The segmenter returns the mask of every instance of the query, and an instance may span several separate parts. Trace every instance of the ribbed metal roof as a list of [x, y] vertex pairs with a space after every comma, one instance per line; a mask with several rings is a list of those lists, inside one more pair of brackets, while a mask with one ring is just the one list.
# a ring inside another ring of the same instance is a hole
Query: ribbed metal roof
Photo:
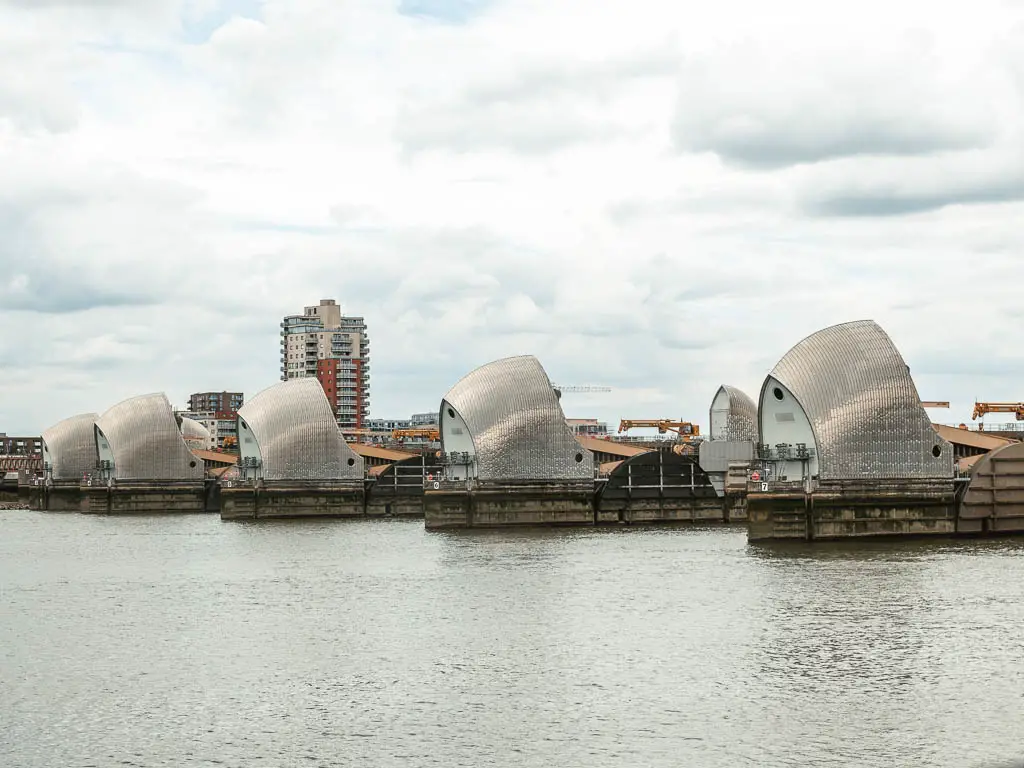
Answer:
[[114, 456], [114, 477], [119, 480], [202, 480], [204, 471], [202, 463], [193, 456], [184, 440], [167, 397], [162, 393], [154, 393], [125, 400], [106, 411], [97, 421], [97, 425], [109, 442]]
[[[757, 406], [747, 394], [738, 388], [728, 385], [722, 385], [713, 399], [709, 415], [709, 421], [711, 428], [712, 439], [720, 440], [758, 442], [758, 413]], [[714, 405], [722, 394], [726, 396], [729, 408], [725, 414], [725, 423], [720, 435], [716, 429], [717, 418]]]
[[440, 416], [442, 423], [449, 418], [448, 407], [459, 413], [469, 428], [477, 456], [477, 477], [482, 480], [557, 480], [592, 479], [594, 472], [593, 455], [577, 442], [567, 424], [557, 396], [546, 373], [538, 360], [532, 356], [518, 356], [498, 360], [478, 368], [463, 378], [445, 395]]
[[188, 444], [195, 444], [206, 445], [211, 437], [209, 430], [199, 422], [187, 417], [182, 417], [181, 430], [182, 435]]
[[69, 480], [81, 480], [85, 474], [95, 470], [98, 458], [95, 429], [98, 414], [89, 413], [78, 415], [65, 419], [42, 432], [42, 438], [51, 468], [52, 479], [56, 481]]
[[[906, 363], [885, 331], [873, 321], [865, 320], [828, 327], [804, 339], [783, 357], [770, 375], [786, 387], [799, 402], [812, 425], [818, 453], [818, 472], [820, 479], [899, 478], [934, 478], [952, 476], [953, 456], [952, 446], [938, 435], [923, 407]], [[771, 397], [768, 378], [761, 391], [762, 412], [766, 396]]]
[[333, 480], [338, 479], [361, 480], [364, 476], [364, 461], [350, 449], [338, 427], [334, 413], [319, 381], [311, 377], [289, 380], [265, 389], [250, 400], [239, 411], [239, 417], [249, 428], [258, 442], [262, 464], [262, 475], [265, 480]]

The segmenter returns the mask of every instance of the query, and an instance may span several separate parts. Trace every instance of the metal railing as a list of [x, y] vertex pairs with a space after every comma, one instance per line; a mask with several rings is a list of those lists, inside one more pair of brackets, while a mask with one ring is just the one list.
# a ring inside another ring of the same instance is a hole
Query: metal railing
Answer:
[[757, 457], [762, 460], [808, 460], [815, 457], [815, 450], [813, 447], [809, 448], [803, 443], [799, 443], [792, 445], [783, 443], [772, 446], [767, 444], [760, 444], [756, 445], [756, 449]]
[[946, 424], [940, 425], [952, 428], [963, 428], [967, 431], [974, 432], [1024, 432], [1024, 421], [1020, 422], [1012, 422], [993, 424], [979, 423], [961, 424]]

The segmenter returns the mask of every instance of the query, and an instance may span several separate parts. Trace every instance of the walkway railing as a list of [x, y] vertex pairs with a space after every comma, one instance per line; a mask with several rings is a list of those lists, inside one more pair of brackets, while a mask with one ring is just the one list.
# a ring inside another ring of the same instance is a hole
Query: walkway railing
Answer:
[[[1020, 422], [1011, 422], [995, 424], [989, 423], [971, 423], [963, 425], [967, 431], [978, 432], [991, 432], [995, 433], [1000, 432], [1024, 432], [1024, 421]], [[953, 428], [960, 428], [961, 424], [943, 424], [942, 426]]]

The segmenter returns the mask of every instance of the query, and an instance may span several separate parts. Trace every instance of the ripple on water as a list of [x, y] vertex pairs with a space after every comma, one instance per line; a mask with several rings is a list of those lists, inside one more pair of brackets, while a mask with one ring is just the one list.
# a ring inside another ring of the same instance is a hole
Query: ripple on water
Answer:
[[1022, 652], [1024, 549], [1019, 542], [867, 543], [816, 546], [748, 546], [741, 530], [654, 529], [429, 533], [416, 521], [223, 524], [214, 517], [100, 518], [18, 512], [0, 515], [0, 764], [33, 768], [56, 765], [233, 766], [641, 766], [949, 766], [1004, 765], [1021, 755], [1024, 712]]

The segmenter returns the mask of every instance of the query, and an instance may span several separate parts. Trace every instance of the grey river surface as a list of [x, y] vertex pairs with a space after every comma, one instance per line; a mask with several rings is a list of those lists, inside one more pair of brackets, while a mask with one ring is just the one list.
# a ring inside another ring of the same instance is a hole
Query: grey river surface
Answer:
[[429, 533], [420, 521], [331, 521], [224, 523], [214, 516], [116, 518], [0, 511], [0, 766], [7, 768], [102, 766], [712, 766], [968, 766], [1024, 764], [1024, 543], [1018, 541], [853, 543], [840, 545], [749, 546], [743, 530], [670, 528]]

